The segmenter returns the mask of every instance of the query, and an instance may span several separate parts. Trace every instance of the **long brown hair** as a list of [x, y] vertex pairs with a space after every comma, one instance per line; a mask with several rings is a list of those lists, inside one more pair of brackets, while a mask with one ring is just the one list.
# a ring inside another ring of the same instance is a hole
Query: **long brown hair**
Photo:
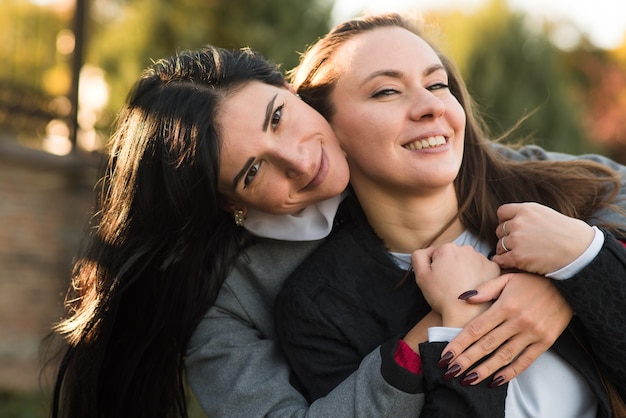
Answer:
[[[457, 216], [464, 226], [495, 248], [497, 241], [495, 230], [498, 223], [496, 209], [504, 203], [532, 201], [546, 205], [568, 216], [586, 220], [590, 220], [595, 212], [604, 208], [614, 208], [612, 203], [621, 185], [620, 176], [613, 170], [601, 164], [590, 161], [511, 161], [493, 148], [493, 141], [489, 141], [485, 123], [475, 110], [475, 106], [457, 69], [451, 60], [431, 44], [448, 73], [449, 89], [465, 110], [466, 117], [464, 157], [455, 184], [459, 206]], [[288, 73], [290, 81], [301, 97], [331, 121], [335, 112], [331, 94], [340, 75], [338, 68], [333, 61], [337, 49], [350, 39], [362, 33], [383, 27], [401, 27], [423, 37], [417, 25], [396, 13], [363, 16], [341, 23], [310, 47], [302, 57], [299, 65]], [[623, 417], [626, 407], [614, 388], [603, 378], [612, 405], [614, 417]], [[617, 227], [606, 224], [602, 226], [617, 232]], [[441, 234], [449, 224], [442, 227]]]
[[[590, 161], [510, 161], [495, 150], [488, 138], [486, 126], [483, 120], [474, 109], [474, 104], [454, 63], [444, 54], [434, 48], [448, 73], [450, 90], [466, 112], [465, 147], [462, 165], [455, 181], [455, 186], [459, 204], [458, 216], [463, 225], [494, 247], [497, 241], [494, 231], [498, 223], [496, 213], [497, 208], [504, 203], [531, 201], [542, 203], [568, 216], [587, 220], [599, 209], [609, 207], [620, 186], [620, 178], [618, 174], [604, 165]], [[331, 121], [335, 111], [330, 95], [340, 74], [333, 62], [335, 51], [348, 40], [361, 33], [383, 27], [400, 27], [422, 36], [419, 27], [411, 21], [395, 13], [364, 16], [341, 23], [310, 47], [302, 57], [300, 64], [287, 75], [301, 97]]]

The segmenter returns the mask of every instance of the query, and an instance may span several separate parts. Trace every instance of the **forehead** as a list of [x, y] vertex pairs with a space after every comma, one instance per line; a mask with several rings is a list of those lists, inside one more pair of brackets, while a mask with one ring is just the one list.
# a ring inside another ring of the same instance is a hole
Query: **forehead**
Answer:
[[441, 64], [438, 55], [426, 41], [414, 33], [404, 28], [392, 26], [393, 27], [383, 27], [364, 32], [355, 36], [347, 41], [336, 51], [335, 60], [337, 67], [342, 74], [356, 76], [365, 75], [384, 67], [389, 67], [398, 65], [403, 66], [409, 65], [414, 66], [428, 67], [436, 63]]
[[252, 80], [224, 97], [216, 116], [216, 122], [220, 132], [221, 140], [220, 165], [220, 183], [222, 187], [232, 188], [232, 180], [247, 158], [255, 152], [254, 147], [267, 129], [264, 125], [272, 108], [275, 98], [287, 90], [283, 88]]
[[283, 90], [279, 87], [256, 81], [251, 81], [237, 88], [223, 98], [216, 116], [217, 121], [219, 125], [223, 130], [223, 136], [229, 136], [243, 130], [251, 129], [261, 131], [262, 129], [262, 122], [265, 115], [267, 105], [271, 99]]

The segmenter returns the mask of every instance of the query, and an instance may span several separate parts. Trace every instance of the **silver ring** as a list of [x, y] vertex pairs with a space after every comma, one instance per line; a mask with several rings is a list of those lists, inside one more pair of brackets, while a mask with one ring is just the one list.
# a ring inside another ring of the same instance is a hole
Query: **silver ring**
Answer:
[[505, 245], [504, 238], [506, 237], [502, 237], [501, 241], [501, 245], [505, 252], [509, 252], [510, 251]]
[[506, 229], [506, 225], [507, 221], [506, 220], [503, 224], [502, 228], [503, 230], [504, 236], [508, 236], [507, 230]]

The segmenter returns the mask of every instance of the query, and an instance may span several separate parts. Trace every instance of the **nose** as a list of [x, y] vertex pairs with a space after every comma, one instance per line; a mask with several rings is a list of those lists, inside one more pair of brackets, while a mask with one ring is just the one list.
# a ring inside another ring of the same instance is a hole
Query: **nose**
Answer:
[[288, 178], [293, 179], [297, 178], [307, 173], [310, 164], [308, 156], [308, 153], [304, 144], [294, 141], [284, 141], [276, 144], [274, 151], [275, 164], [283, 170]]
[[414, 94], [413, 101], [414, 101], [410, 110], [410, 118], [414, 120], [420, 120], [426, 118], [436, 119], [444, 115], [445, 111], [445, 105], [443, 101], [432, 92], [424, 88], [421, 87], [416, 89], [416, 93]]

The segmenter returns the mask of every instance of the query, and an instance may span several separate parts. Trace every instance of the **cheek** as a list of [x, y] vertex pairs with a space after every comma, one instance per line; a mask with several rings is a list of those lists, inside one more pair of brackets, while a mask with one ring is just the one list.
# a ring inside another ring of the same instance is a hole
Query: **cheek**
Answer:
[[377, 138], [377, 128], [379, 125], [372, 115], [357, 111], [355, 106], [352, 112], [348, 113], [336, 114], [332, 121], [331, 125], [343, 149], [349, 154], [357, 147], [361, 147], [371, 145], [373, 138]]
[[451, 103], [446, 107], [448, 108], [447, 112], [450, 116], [451, 122], [455, 130], [462, 132], [464, 132], [466, 123], [466, 117], [465, 112], [463, 108], [459, 102], [453, 97]]

